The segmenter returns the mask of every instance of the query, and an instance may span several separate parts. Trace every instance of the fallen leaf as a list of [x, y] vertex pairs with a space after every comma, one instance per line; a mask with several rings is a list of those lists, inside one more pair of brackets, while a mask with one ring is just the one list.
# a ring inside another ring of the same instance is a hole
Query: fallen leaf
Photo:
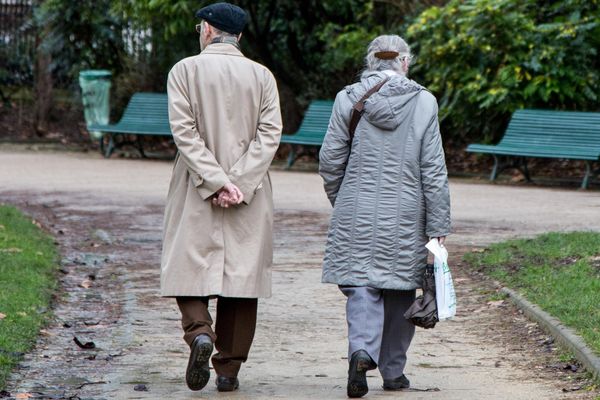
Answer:
[[505, 301], [503, 300], [498, 300], [496, 301], [489, 301], [486, 303], [490, 306], [495, 307], [499, 307], [505, 304]]
[[83, 343], [76, 337], [73, 338], [74, 341], [80, 348], [85, 349], [93, 349], [96, 347], [94, 342], [89, 342]]
[[24, 317], [28, 316], [27, 315], [27, 313], [22, 311], [17, 312], [18, 315]]
[[5, 230], [5, 226], [0, 224], [0, 230]]
[[0, 249], [0, 252], [5, 253], [21, 253], [23, 250], [19, 248], [7, 248], [5, 249]]
[[38, 252], [37, 250], [36, 255], [41, 256], [43, 256], [43, 253], [39, 251]]
[[4, 319], [5, 317], [6, 319], [6, 315], [2, 313], [0, 313], [0, 320]]
[[84, 280], [80, 285], [82, 287], [87, 289], [88, 288], [92, 286], [92, 281], [88, 279]]
[[15, 398], [18, 399], [25, 399], [32, 398], [33, 396], [33, 394], [24, 392], [26, 393], [19, 393], [15, 395]]
[[32, 219], [32, 224], [36, 225], [37, 227], [41, 229], [42, 227], [41, 223], [40, 223], [34, 219], [33, 221]]

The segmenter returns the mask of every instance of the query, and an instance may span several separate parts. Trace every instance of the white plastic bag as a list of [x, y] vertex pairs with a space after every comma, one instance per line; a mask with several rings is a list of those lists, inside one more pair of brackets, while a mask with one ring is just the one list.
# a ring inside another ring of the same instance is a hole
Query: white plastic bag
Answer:
[[456, 296], [450, 271], [448, 264], [448, 253], [446, 248], [440, 244], [438, 240], [434, 238], [427, 243], [426, 247], [434, 256], [434, 270], [436, 289], [436, 300], [438, 311], [438, 317], [440, 321], [446, 319], [454, 317], [456, 313]]

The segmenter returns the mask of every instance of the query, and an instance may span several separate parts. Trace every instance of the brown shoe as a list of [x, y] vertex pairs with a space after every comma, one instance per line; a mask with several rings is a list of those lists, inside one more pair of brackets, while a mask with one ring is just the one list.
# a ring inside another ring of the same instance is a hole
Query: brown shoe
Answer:
[[216, 380], [217, 390], [220, 392], [231, 392], [237, 390], [239, 387], [239, 380], [236, 378], [231, 378], [222, 376], [218, 376]]
[[186, 372], [186, 383], [190, 390], [197, 391], [205, 387], [209, 380], [210, 376], [209, 360], [213, 350], [213, 345], [212, 340], [207, 334], [200, 334], [193, 341], [191, 348], [190, 356]]

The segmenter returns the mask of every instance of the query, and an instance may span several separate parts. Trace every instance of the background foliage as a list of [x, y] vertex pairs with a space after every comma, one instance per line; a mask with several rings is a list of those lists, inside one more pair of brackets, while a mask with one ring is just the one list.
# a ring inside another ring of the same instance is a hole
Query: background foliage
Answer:
[[70, 2], [62, 0], [46, 0], [35, 14], [37, 25], [44, 28], [43, 49], [52, 53], [53, 57], [52, 72], [58, 83], [70, 84], [76, 82], [79, 70], [92, 68], [101, 69], [108, 69], [117, 75], [123, 70], [122, 61], [125, 53], [124, 49], [122, 32], [125, 26], [124, 21], [113, 13], [107, 12], [112, 6], [113, 0], [82, 0], [75, 2]]
[[[411, 1], [333, 0], [324, 1], [314, 0], [300, 2], [293, 0], [240, 0], [233, 1], [248, 11], [250, 18], [242, 43], [244, 53], [270, 68], [277, 78], [281, 94], [286, 130], [291, 133], [300, 121], [302, 112], [310, 100], [316, 98], [331, 98], [343, 86], [355, 80], [361, 68], [364, 49], [372, 38], [386, 30], [385, 26], [396, 26], [405, 21], [408, 15], [440, 1], [431, 0]], [[112, 69], [115, 75], [115, 103], [120, 109], [131, 93], [140, 90], [164, 91], [167, 72], [174, 63], [199, 51], [198, 36], [194, 29], [197, 20], [194, 16], [195, 10], [214, 1], [172, 0], [134, 0], [123, 2], [111, 0], [72, 2], [65, 0], [47, 0], [42, 7], [39, 20], [50, 30], [46, 44], [57, 64], [55, 69], [60, 81], [75, 82], [79, 70], [91, 66]], [[151, 31], [141, 48], [132, 53], [119, 35], [125, 29], [133, 29], [139, 32]]]
[[[362, 68], [362, 60], [367, 43], [380, 33], [400, 33], [411, 44], [416, 57], [410, 76], [426, 86], [438, 97], [444, 133], [450, 144], [459, 147], [467, 141], [493, 140], [501, 135], [511, 113], [521, 107], [579, 110], [599, 110], [600, 69], [598, 51], [600, 44], [600, 0], [308, 0], [232, 0], [249, 12], [250, 20], [241, 45], [245, 54], [269, 67], [277, 78], [281, 94], [286, 133], [294, 131], [308, 102], [316, 98], [331, 98], [344, 86], [356, 80]], [[78, 102], [77, 75], [82, 68], [106, 68], [113, 71], [113, 119], [118, 118], [123, 106], [132, 93], [142, 90], [164, 91], [166, 76], [171, 66], [181, 58], [199, 53], [198, 37], [195, 31], [195, 10], [214, 1], [174, 0], [132, 0], [125, 2], [113, 0], [45, 0], [37, 9], [34, 21], [42, 35], [40, 49], [52, 55], [52, 72], [55, 86], [68, 89]]]
[[599, 108], [598, 95], [600, 91], [600, 65], [598, 59], [598, 50], [600, 46], [600, 17], [598, 1], [578, 0], [549, 1], [475, 0], [465, 1], [453, 0], [443, 8], [429, 8], [415, 19], [407, 30], [407, 37], [414, 46], [418, 57], [413, 73], [438, 96], [440, 111], [447, 132], [458, 138], [471, 139], [483, 137], [489, 140], [503, 132], [507, 119], [514, 110], [521, 108], [538, 108], [580, 110], [595, 110]]

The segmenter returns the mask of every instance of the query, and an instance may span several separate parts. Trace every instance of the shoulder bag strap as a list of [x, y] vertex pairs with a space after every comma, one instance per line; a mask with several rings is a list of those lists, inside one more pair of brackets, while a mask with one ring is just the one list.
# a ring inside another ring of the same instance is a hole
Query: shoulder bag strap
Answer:
[[350, 147], [352, 144], [356, 128], [361, 118], [364, 111], [364, 106], [367, 99], [372, 95], [380, 90], [381, 88], [391, 77], [387, 76], [382, 81], [367, 91], [363, 96], [358, 102], [354, 104], [353, 108], [349, 127], [350, 141]]

